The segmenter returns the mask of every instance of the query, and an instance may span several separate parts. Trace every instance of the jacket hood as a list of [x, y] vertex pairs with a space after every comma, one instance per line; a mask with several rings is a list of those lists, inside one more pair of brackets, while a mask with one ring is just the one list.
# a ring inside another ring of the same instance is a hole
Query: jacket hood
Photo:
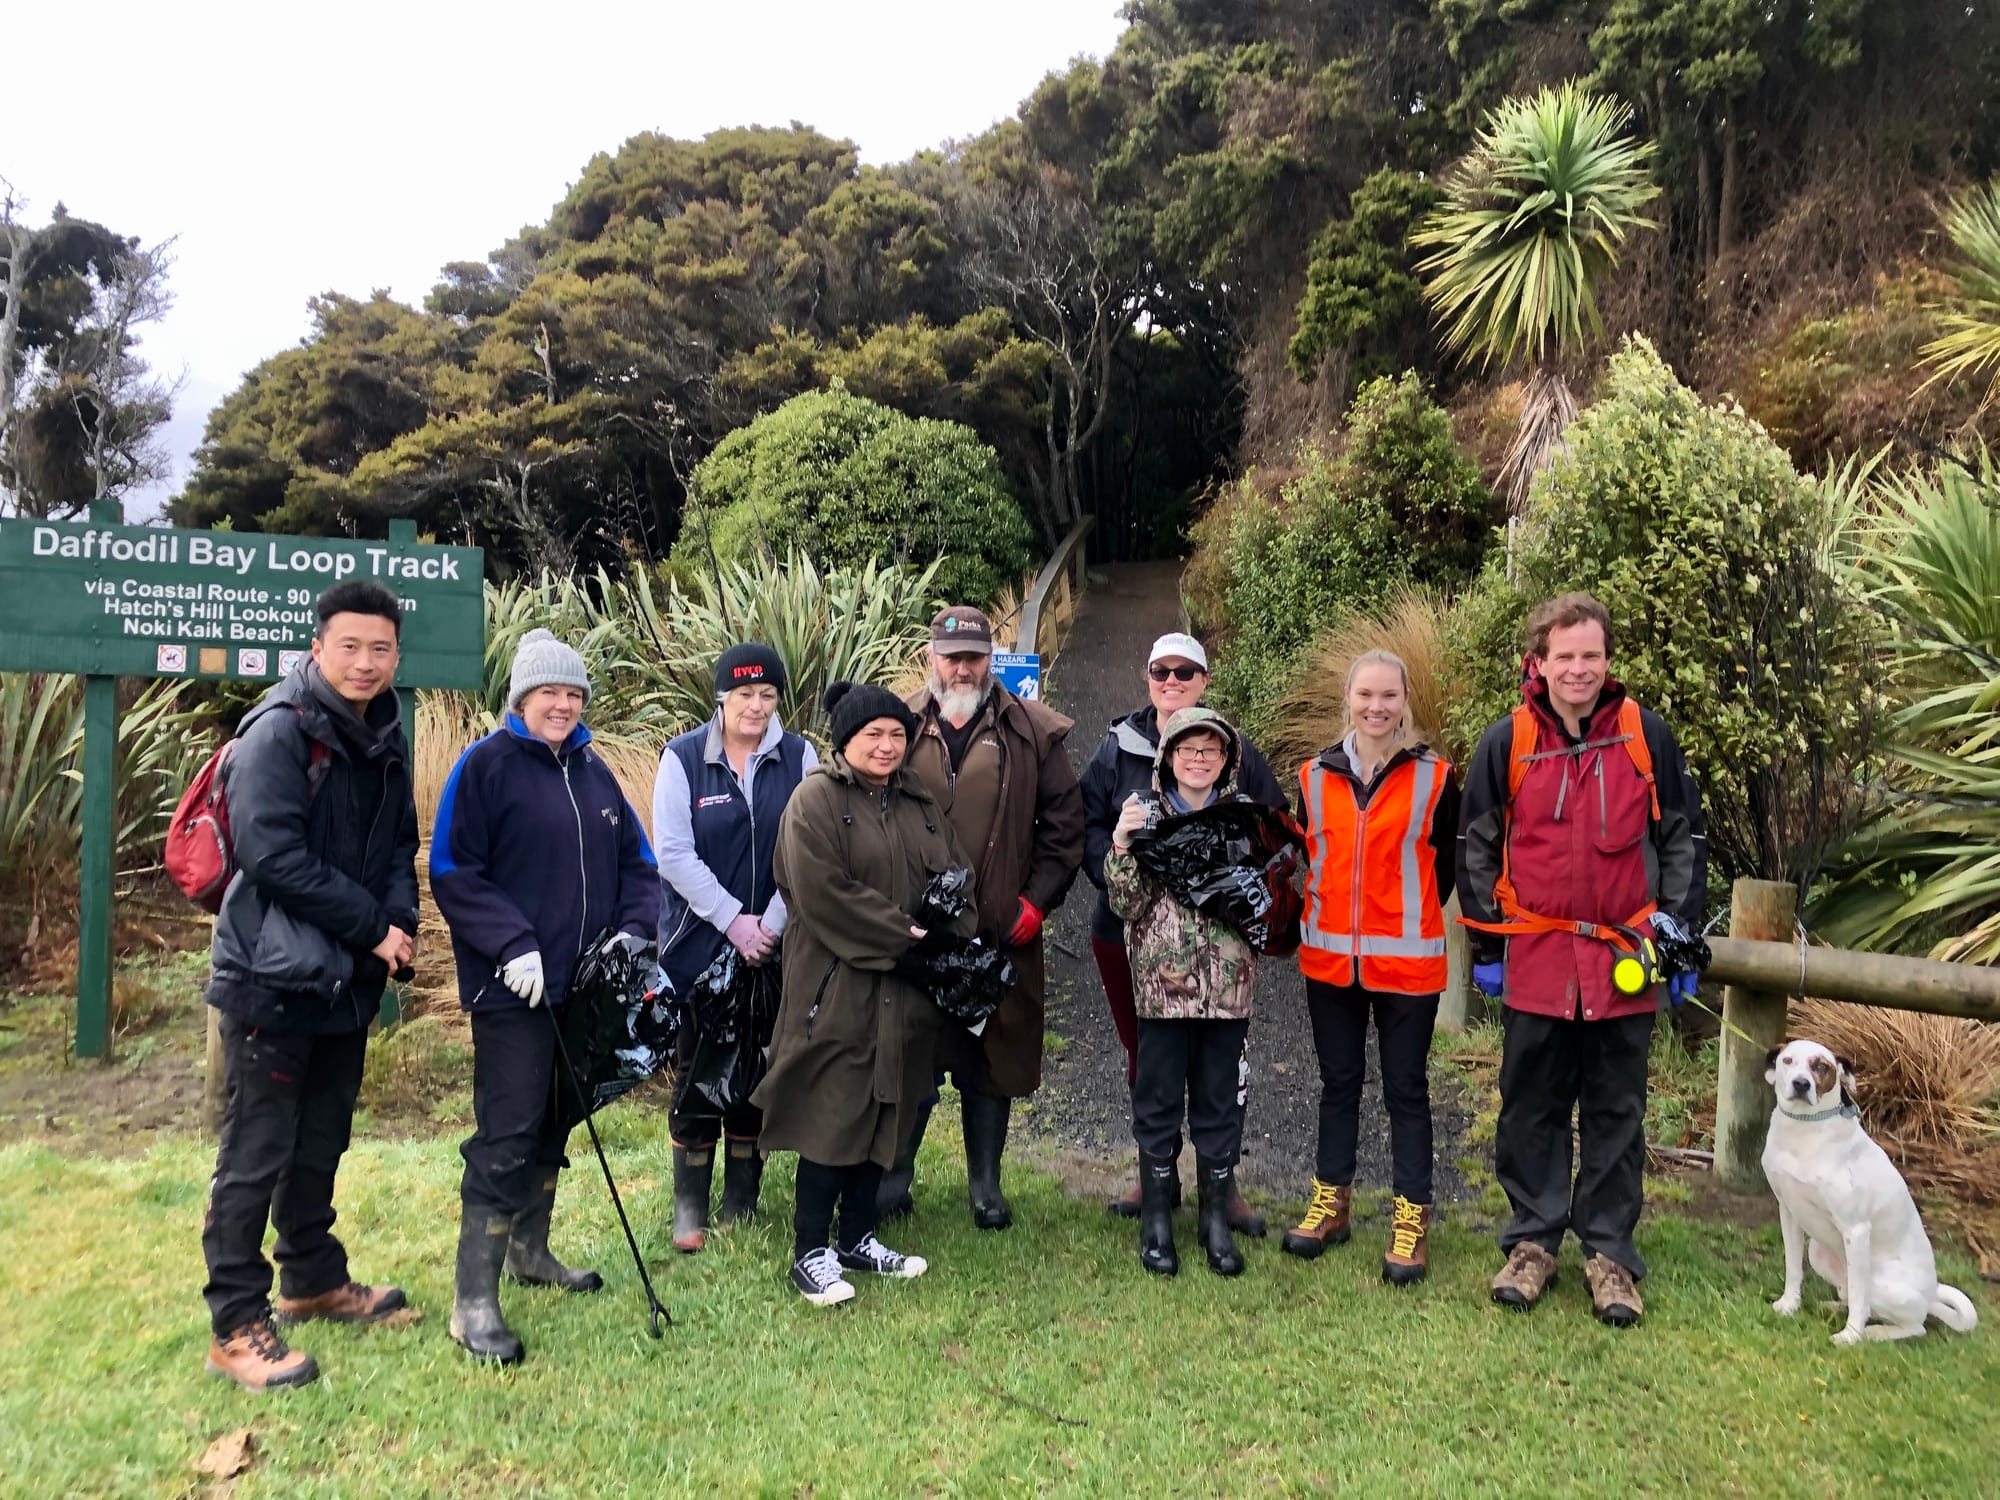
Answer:
[[1177, 710], [1163, 725], [1155, 758], [1153, 782], [1155, 791], [1163, 796], [1171, 788], [1177, 790], [1170, 768], [1172, 750], [1177, 743], [1195, 733], [1213, 734], [1221, 737], [1226, 747], [1222, 772], [1212, 790], [1217, 800], [1233, 795], [1241, 760], [1241, 737], [1233, 725], [1216, 710], [1196, 705]]
[[400, 695], [393, 685], [371, 701], [359, 715], [327, 683], [313, 662], [309, 660], [270, 688], [260, 702], [239, 722], [238, 735], [259, 717], [281, 706], [298, 713], [302, 729], [313, 739], [342, 751], [356, 761], [382, 758], [407, 759], [407, 743], [404, 736]]
[[[1550, 701], [1549, 686], [1546, 679], [1538, 675], [1529, 675], [1523, 678], [1521, 689], [1522, 698], [1535, 713], [1559, 730], [1563, 730], [1562, 720]], [[1602, 687], [1598, 702], [1590, 717], [1591, 728], [1602, 723], [1607, 709], [1615, 713], [1617, 705], [1627, 696], [1627, 691], [1620, 679], [1607, 675]]]
[[[871, 792], [877, 789], [854, 769], [841, 752], [835, 750], [819, 763], [818, 770], [838, 782]], [[890, 779], [889, 789], [901, 792], [925, 803], [935, 805], [935, 799], [919, 775], [909, 767], [907, 758]]]

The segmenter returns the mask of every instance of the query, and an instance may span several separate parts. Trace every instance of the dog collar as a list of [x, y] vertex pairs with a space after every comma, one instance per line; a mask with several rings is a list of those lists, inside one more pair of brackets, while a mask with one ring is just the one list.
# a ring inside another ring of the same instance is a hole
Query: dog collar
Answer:
[[1785, 1119], [1802, 1123], [1813, 1123], [1838, 1118], [1858, 1119], [1858, 1107], [1851, 1103], [1843, 1103], [1823, 1109], [1803, 1114], [1781, 1111]]

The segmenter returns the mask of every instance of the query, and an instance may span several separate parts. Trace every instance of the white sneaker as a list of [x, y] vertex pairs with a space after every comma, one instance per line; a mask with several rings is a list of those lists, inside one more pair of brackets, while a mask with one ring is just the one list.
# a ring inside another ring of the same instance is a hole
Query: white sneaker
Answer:
[[905, 1279], [920, 1277], [928, 1269], [926, 1260], [918, 1256], [900, 1254], [882, 1245], [871, 1232], [852, 1248], [838, 1250], [838, 1264], [846, 1269], [871, 1272], [881, 1276]]
[[855, 1297], [855, 1287], [843, 1278], [841, 1261], [830, 1247], [822, 1247], [797, 1258], [791, 1269], [791, 1281], [809, 1303], [818, 1306], [834, 1306]]

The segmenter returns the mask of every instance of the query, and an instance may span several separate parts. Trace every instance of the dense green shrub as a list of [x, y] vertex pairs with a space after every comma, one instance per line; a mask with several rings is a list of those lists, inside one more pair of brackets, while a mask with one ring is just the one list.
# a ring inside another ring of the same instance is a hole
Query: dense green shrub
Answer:
[[710, 569], [710, 547], [719, 562], [742, 561], [759, 554], [780, 558], [796, 547], [828, 568], [849, 568], [870, 562], [938, 565], [936, 588], [951, 599], [984, 604], [1022, 575], [1032, 560], [1030, 525], [1010, 491], [998, 458], [968, 427], [945, 421], [912, 418], [836, 387], [801, 395], [728, 435], [694, 472], [694, 496], [673, 561], [681, 576]]
[[1384, 167], [1362, 182], [1348, 200], [1349, 217], [1329, 224], [1312, 244], [1306, 292], [1298, 308], [1297, 330], [1288, 347], [1288, 359], [1298, 380], [1312, 382], [1327, 356], [1344, 350], [1353, 357], [1355, 373], [1364, 377], [1387, 375], [1410, 357], [1421, 357], [1429, 331], [1422, 309], [1422, 285], [1415, 273], [1408, 241], [1411, 231], [1436, 205], [1442, 195], [1433, 182], [1412, 173]]
[[1215, 691], [1252, 733], [1262, 730], [1317, 634], [1354, 605], [1373, 606], [1397, 583], [1411, 582], [1457, 588], [1471, 578], [1492, 531], [1493, 501], [1469, 459], [1456, 447], [1448, 415], [1432, 403], [1414, 373], [1370, 382], [1361, 389], [1348, 413], [1340, 450], [1301, 449], [1299, 470], [1274, 487], [1248, 475], [1219, 500], [1196, 529], [1197, 557], [1188, 579], [1190, 607], [1199, 628], [1218, 638]]
[[1566, 590], [1586, 589], [1606, 604], [1613, 624], [1613, 673], [1673, 727], [1704, 790], [1710, 848], [1719, 877], [1807, 878], [1844, 830], [1852, 773], [1864, 756], [1874, 721], [1866, 610], [1832, 558], [1836, 513], [1822, 488], [1797, 473], [1782, 449], [1734, 406], [1705, 404], [1678, 382], [1647, 341], [1631, 336], [1610, 362], [1600, 397], [1568, 432], [1569, 447], [1536, 481], [1511, 562], [1495, 555], [1454, 618], [1451, 678], [1470, 687], [1451, 708], [1453, 739], [1466, 744], [1517, 701], [1524, 618], [1533, 603]]

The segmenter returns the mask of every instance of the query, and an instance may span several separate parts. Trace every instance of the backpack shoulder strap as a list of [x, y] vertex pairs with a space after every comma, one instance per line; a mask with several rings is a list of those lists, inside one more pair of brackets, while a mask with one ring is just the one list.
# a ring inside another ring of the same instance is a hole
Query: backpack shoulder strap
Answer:
[[1633, 765], [1646, 784], [1650, 801], [1651, 817], [1656, 824], [1661, 819], [1661, 807], [1650, 748], [1645, 739], [1639, 705], [1628, 696], [1621, 702], [1618, 719], [1618, 730], [1624, 740]]
[[1508, 800], [1510, 805], [1526, 777], [1529, 762], [1538, 742], [1538, 729], [1533, 712], [1526, 703], [1521, 703], [1511, 711], [1512, 737], [1508, 766]]

